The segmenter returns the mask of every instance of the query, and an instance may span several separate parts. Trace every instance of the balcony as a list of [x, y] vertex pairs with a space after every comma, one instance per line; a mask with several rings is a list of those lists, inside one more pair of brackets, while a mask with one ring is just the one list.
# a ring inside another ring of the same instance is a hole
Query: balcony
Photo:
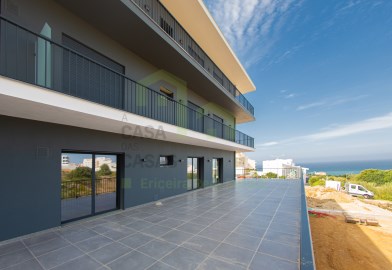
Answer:
[[82, 99], [173, 125], [253, 148], [255, 143], [253, 138], [186, 106], [147, 87], [138, 83], [127, 77], [74, 51], [52, 41], [45, 37], [28, 30], [2, 17], [1, 26], [0, 55], [1, 59], [0, 68], [0, 75]]
[[254, 108], [250, 103], [228, 78], [225, 75], [209, 57], [178, 22], [158, 0], [131, 0], [164, 31], [186, 52], [206, 71], [231, 95], [242, 105], [245, 110], [254, 115]]
[[[187, 86], [203, 98], [224, 108], [233, 114], [238, 124], [255, 120], [253, 107], [246, 99], [233, 85], [221, 71], [190, 37], [158, 1], [154, 2], [148, 1], [147, 4], [151, 3], [151, 11], [154, 16], [159, 14], [165, 19], [160, 26], [160, 19], [151, 16], [141, 7], [132, 0], [118, 0], [114, 1], [100, 0], [52, 0], [70, 11], [74, 15], [123, 46], [146, 61], [152, 64], [159, 69], [165, 70], [186, 82]], [[90, 7], [94, 6], [93, 13]], [[110, 14], [106, 10], [111, 10]]]

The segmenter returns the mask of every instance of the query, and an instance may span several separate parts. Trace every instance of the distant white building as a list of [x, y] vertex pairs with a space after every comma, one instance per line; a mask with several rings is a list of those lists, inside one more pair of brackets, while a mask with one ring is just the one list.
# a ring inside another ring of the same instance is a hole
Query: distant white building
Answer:
[[293, 160], [294, 159], [277, 159], [273, 160], [267, 160], [263, 161], [263, 169], [262, 174], [264, 175], [268, 173], [272, 173], [277, 174], [277, 177], [280, 178], [293, 179], [297, 179], [303, 177], [304, 177], [305, 180], [308, 168], [303, 168], [300, 166], [296, 166]]
[[236, 167], [239, 167], [247, 169], [255, 170], [256, 168], [256, 160], [253, 160], [249, 158], [243, 153], [236, 153]]
[[245, 154], [241, 153], [236, 153], [236, 176], [243, 176], [251, 171], [252, 171], [256, 170], [256, 160], [253, 160], [247, 157]]

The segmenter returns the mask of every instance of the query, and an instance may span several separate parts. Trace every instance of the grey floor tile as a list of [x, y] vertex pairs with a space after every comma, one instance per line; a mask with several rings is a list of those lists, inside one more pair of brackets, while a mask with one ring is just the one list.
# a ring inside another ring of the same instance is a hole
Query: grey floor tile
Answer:
[[212, 227], [207, 227], [207, 228], [198, 234], [198, 235], [214, 240], [219, 241], [223, 241], [230, 233], [231, 232], [227, 231], [216, 229]]
[[179, 230], [190, 233], [195, 234], [199, 233], [200, 232], [207, 227], [204, 225], [197, 224], [188, 222], [178, 227], [177, 226], [177, 230]]
[[25, 245], [20, 241], [14, 241], [16, 242], [12, 242], [5, 244], [0, 245], [0, 256], [5, 254], [14, 252], [18, 250], [24, 249], [25, 247]]
[[139, 231], [145, 229], [154, 225], [153, 223], [143, 220], [139, 220], [137, 221], [136, 221], [126, 225], [126, 227]]
[[76, 270], [95, 270], [100, 269], [102, 265], [98, 263], [85, 254], [84, 256], [80, 257], [61, 265], [54, 268], [52, 269], [55, 270], [71, 270], [69, 269]]
[[257, 227], [268, 227], [271, 222], [270, 218], [269, 220], [268, 220], [253, 218], [246, 218], [242, 223], [243, 225]]
[[35, 236], [33, 236], [29, 238], [23, 239], [23, 241], [27, 247], [35, 245], [48, 241], [52, 239], [59, 238], [59, 235], [55, 232], [48, 232], [46, 233], [41, 233]]
[[4, 255], [0, 256], [0, 269], [6, 268], [16, 264], [18, 264], [24, 261], [33, 259], [33, 257], [29, 251], [25, 248], [24, 249], [18, 250], [11, 253], [8, 253]]
[[249, 250], [223, 243], [209, 256], [212, 257], [216, 257], [223, 260], [228, 261], [232, 263], [239, 264], [243, 266], [247, 266], [250, 262], [253, 256], [254, 252], [253, 252]]
[[118, 258], [123, 255], [132, 251], [133, 249], [130, 248], [122, 244], [116, 242], [114, 243], [113, 243], [98, 249], [88, 254], [92, 257], [103, 264], [106, 264]]
[[36, 256], [40, 256], [44, 254], [67, 246], [70, 245], [67, 241], [61, 238], [54, 238], [54, 239], [29, 247], [30, 251]]
[[158, 215], [153, 215], [147, 218], [144, 219], [147, 221], [153, 223], [157, 223], [161, 222], [168, 219], [167, 218], [167, 217], [162, 216]]
[[260, 252], [277, 257], [278, 257], [295, 262], [299, 261], [300, 254], [299, 253], [299, 246], [297, 246], [297, 247], [271, 241], [267, 240], [263, 240], [259, 249], [258, 248], [258, 252]]
[[190, 222], [198, 224], [207, 226], [213, 223], [214, 221], [215, 223], [215, 219], [208, 218], [204, 217], [198, 217], [196, 218], [195, 218], [191, 220], [190, 221]]
[[220, 243], [220, 242], [202, 237], [200, 236], [196, 236], [186, 241], [188, 242], [183, 243], [182, 246], [193, 250], [208, 254], [212, 252]]
[[33, 259], [31, 260], [25, 261], [18, 264], [10, 267], [11, 268], [7, 268], [7, 270], [43, 270], [42, 266], [36, 261], [38, 260]]
[[224, 242], [232, 245], [248, 249], [255, 251], [257, 250], [259, 245], [261, 241], [261, 238], [257, 238], [250, 236], [241, 234], [233, 233], [232, 232], [224, 241]]
[[287, 244], [295, 246], [298, 246], [299, 244], [299, 237], [298, 235], [294, 235], [281, 232], [277, 232], [270, 229], [271, 230], [268, 230], [265, 236], [265, 239], [273, 241]]
[[109, 264], [108, 265], [109, 268], [113, 270], [142, 270], [147, 268], [155, 263], [157, 261], [137, 251], [134, 251], [116, 260]]
[[39, 262], [47, 269], [55, 267], [64, 263], [72, 260], [82, 255], [83, 255], [80, 250], [73, 246], [69, 246], [65, 247], [38, 257]]
[[145, 212], [135, 212], [137, 213], [133, 213], [133, 214], [129, 216], [141, 219], [144, 219], [149, 217], [153, 215], [153, 214]]
[[152, 257], [157, 260], [161, 259], [163, 257], [176, 248], [177, 248], [177, 245], [164, 241], [162, 241], [157, 239], [150, 242], [145, 245], [138, 248], [137, 250]]
[[116, 241], [131, 235], [135, 233], [136, 231], [130, 228], [123, 226], [121, 226], [121, 227], [110, 229], [104, 233], [103, 234], [104, 236]]
[[96, 219], [86, 220], [87, 221], [82, 224], [86, 227], [89, 228], [90, 228], [107, 223], [109, 221], [102, 219], [104, 218], [94, 218]]
[[209, 226], [219, 230], [223, 230], [231, 232], [240, 224], [238, 223], [234, 223], [218, 220], [220, 221], [214, 222]]
[[222, 261], [217, 259], [212, 258], [208, 258], [202, 263], [201, 263], [197, 269], [198, 270], [242, 270], [246, 269], [245, 267], [227, 262]]
[[160, 262], [156, 262], [156, 263], [147, 269], [148, 270], [176, 270], [176, 269], [164, 263]]
[[266, 227], [259, 227], [249, 226], [241, 224], [234, 232], [240, 234], [247, 235], [259, 238], [263, 238], [262, 237], [265, 233], [267, 229]]
[[162, 261], [178, 269], [185, 270], [190, 269], [188, 270], [196, 269], [196, 268], [207, 256], [207, 255], [199, 252], [190, 250], [182, 247], [179, 247], [176, 249], [161, 260]]
[[99, 235], [77, 243], [75, 245], [85, 252], [90, 252], [109, 244], [114, 242], [112, 240], [106, 237]]
[[146, 244], [150, 241], [154, 239], [154, 237], [149, 236], [145, 234], [140, 233], [136, 233], [119, 241], [124, 244], [126, 244], [125, 245], [135, 249], [141, 246]]
[[163, 235], [172, 230], [170, 228], [158, 225], [154, 225], [152, 226], [147, 228], [141, 231], [142, 233], [150, 235], [156, 237], [162, 236]]
[[179, 245], [191, 238], [193, 235], [188, 233], [176, 230], [173, 230], [162, 236], [160, 237], [163, 239], [169, 242]]
[[254, 270], [266, 269], [287, 270], [298, 270], [300, 266], [296, 263], [290, 262], [273, 257], [265, 254], [257, 253], [256, 254], [249, 267], [249, 269]]
[[295, 235], [299, 235], [300, 231], [300, 228], [292, 225], [293, 224], [286, 224], [274, 222], [272, 222], [270, 228], [271, 230], [279, 232], [282, 232]]
[[184, 221], [179, 220], [171, 218], [169, 218], [167, 219], [162, 221], [156, 224], [158, 225], [166, 227], [173, 229], [185, 223]]
[[97, 233], [91, 230], [87, 229], [81, 229], [73, 231], [73, 230], [68, 229], [65, 231], [59, 231], [59, 234], [67, 240], [73, 243], [79, 242], [95, 236], [97, 235]]

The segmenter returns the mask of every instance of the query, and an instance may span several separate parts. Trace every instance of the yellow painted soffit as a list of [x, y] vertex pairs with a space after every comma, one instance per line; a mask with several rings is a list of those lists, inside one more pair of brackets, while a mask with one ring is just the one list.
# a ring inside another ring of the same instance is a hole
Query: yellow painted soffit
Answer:
[[202, 0], [160, 0], [160, 1], [207, 54], [237, 88], [242, 94], [256, 90], [256, 88], [246, 71], [233, 51], [224, 37], [222, 33], [207, 9]]

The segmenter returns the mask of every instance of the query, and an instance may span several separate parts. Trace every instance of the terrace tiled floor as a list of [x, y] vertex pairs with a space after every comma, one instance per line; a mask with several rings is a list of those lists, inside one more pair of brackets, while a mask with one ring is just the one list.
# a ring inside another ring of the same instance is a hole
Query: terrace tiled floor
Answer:
[[200, 190], [164, 200], [162, 206], [150, 204], [89, 219], [24, 238], [0, 243], [0, 269], [28, 269], [32, 270], [47, 269], [70, 269], [74, 270], [105, 269], [180, 269], [299, 269], [300, 193], [300, 182], [296, 180], [243, 180]]

